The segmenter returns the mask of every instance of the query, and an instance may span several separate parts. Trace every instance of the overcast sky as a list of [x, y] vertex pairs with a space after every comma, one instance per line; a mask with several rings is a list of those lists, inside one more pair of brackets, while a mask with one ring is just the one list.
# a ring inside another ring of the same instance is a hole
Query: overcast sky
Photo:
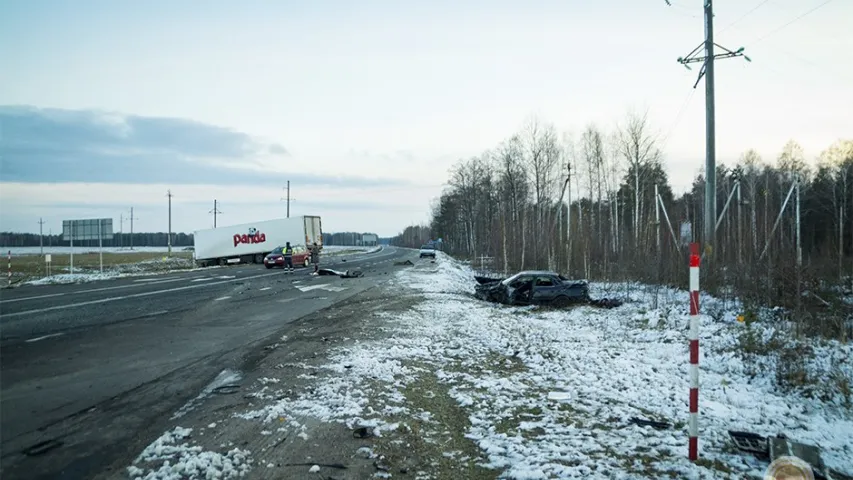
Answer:
[[[653, 128], [665, 141], [666, 164], [677, 193], [683, 191], [704, 163], [704, 93], [702, 85], [691, 95], [696, 75], [675, 62], [702, 42], [701, 0], [665, 0], [404, 2], [361, 0], [357, 2], [225, 1], [25, 1], [0, 2], [0, 182], [0, 230], [37, 231], [39, 216], [46, 220], [45, 230], [60, 231], [61, 219], [111, 217], [117, 226], [134, 206], [136, 231], [167, 230], [166, 189], [173, 190], [173, 231], [188, 231], [211, 226], [213, 199], [219, 199], [223, 225], [284, 216], [284, 182], [292, 180], [292, 215], [321, 214], [326, 231], [359, 230], [391, 235], [413, 222], [425, 221], [454, 161], [491, 148], [518, 129], [531, 113], [555, 124], [560, 131], [579, 132], [589, 121], [609, 129], [631, 109], [648, 109]], [[853, 3], [848, 0], [716, 0], [717, 43], [732, 49], [744, 46], [752, 62], [733, 58], [717, 63], [717, 161], [732, 163], [743, 150], [755, 148], [771, 161], [788, 139], [796, 139], [811, 158], [837, 139], [853, 135]]]

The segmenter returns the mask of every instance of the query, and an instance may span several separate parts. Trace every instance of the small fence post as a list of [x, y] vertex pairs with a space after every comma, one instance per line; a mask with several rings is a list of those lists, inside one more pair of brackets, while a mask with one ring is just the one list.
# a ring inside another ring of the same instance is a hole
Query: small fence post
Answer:
[[12, 280], [12, 261], [11, 250], [8, 250], [7, 256], [8, 266], [8, 272], [7, 276], [8, 286], [11, 286]]
[[689, 369], [690, 381], [689, 404], [689, 460], [694, 461], [698, 459], [698, 420], [699, 386], [699, 274], [700, 260], [698, 243], [690, 243], [689, 279], [690, 314], [689, 337], [690, 364]]

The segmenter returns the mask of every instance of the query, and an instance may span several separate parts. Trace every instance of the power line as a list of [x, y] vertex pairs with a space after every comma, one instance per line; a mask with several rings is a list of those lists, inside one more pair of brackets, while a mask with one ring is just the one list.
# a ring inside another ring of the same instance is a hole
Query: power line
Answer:
[[686, 109], [693, 97], [696, 91], [696, 88], [691, 88], [689, 91], [677, 113], [675, 119], [670, 126], [667, 133], [664, 137], [662, 142], [661, 151], [664, 151], [673, 132], [678, 125]]
[[796, 17], [788, 22], [760, 37], [756, 40], [750, 43], [749, 45], [752, 46], [762, 41], [787, 27], [819, 9], [828, 4], [833, 0], [825, 0], [824, 2], [801, 14]]
[[772, 0], [763, 0], [757, 5], [729, 24], [727, 26], [716, 32], [718, 34], [723, 32], [735, 25], [754, 12], [764, 5], [770, 2]]

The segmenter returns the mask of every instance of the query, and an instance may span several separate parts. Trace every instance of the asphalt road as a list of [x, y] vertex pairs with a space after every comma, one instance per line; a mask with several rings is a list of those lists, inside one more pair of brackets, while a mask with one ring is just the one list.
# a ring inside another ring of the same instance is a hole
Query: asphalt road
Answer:
[[376, 253], [354, 255], [332, 260], [321, 266], [339, 270], [359, 268], [366, 276], [349, 280], [331, 276], [310, 276], [311, 269], [301, 269], [291, 274], [257, 265], [244, 265], [75, 285], [28, 287], [0, 291], [0, 478], [26, 478], [76, 479], [118, 474], [117, 467], [159, 435], [171, 416], [195, 396], [223, 369], [250, 369], [254, 351], [285, 331], [290, 322], [344, 300], [388, 280], [396, 268], [393, 262], [417, 255], [414, 251], [388, 248]]

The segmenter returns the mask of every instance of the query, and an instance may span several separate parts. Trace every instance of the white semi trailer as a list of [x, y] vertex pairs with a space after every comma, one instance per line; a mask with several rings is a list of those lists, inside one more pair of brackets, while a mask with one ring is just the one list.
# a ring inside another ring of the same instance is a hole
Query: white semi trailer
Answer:
[[224, 265], [231, 263], [252, 263], [263, 264], [264, 257], [277, 247], [284, 246], [287, 241], [293, 246], [309, 246], [316, 242], [322, 248], [322, 231], [320, 216], [299, 216], [294, 217], [261, 221], [194, 231], [194, 259], [199, 266]]

